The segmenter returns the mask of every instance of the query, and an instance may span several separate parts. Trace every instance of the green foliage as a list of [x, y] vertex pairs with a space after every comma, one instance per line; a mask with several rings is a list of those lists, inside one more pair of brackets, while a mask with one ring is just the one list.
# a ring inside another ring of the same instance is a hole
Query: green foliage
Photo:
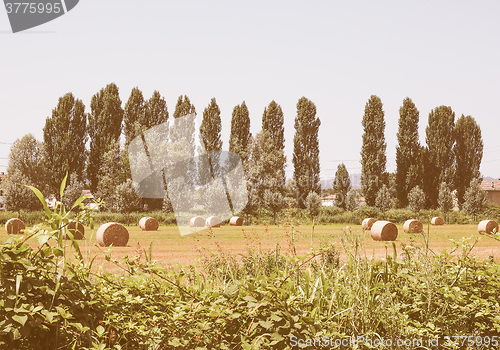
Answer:
[[[196, 147], [195, 142], [195, 125], [196, 111], [194, 107], [187, 96], [179, 96], [174, 113], [174, 121], [172, 126], [170, 129], [170, 145], [175, 156], [175, 161], [182, 161], [189, 160], [183, 164], [184, 169], [182, 178], [179, 178], [183, 184], [188, 185], [194, 184], [196, 177], [196, 165], [194, 161], [195, 151]], [[168, 193], [168, 198], [172, 198], [183, 194], [178, 191], [172, 191], [172, 193]], [[170, 205], [167, 200], [164, 206], [168, 208]]]
[[354, 189], [352, 189], [348, 191], [346, 199], [346, 210], [353, 211], [357, 208], [358, 208], [359, 202], [358, 200], [359, 196], [359, 191]]
[[310, 218], [316, 217], [319, 214], [321, 206], [321, 197], [315, 192], [310, 192], [307, 196], [305, 201], [306, 209]]
[[[284, 173], [284, 166], [286, 159], [283, 150], [276, 150], [273, 145], [269, 131], [264, 130], [257, 134], [254, 140], [251, 158], [248, 164], [247, 170], [250, 188], [250, 205], [254, 208], [261, 206], [265, 206], [274, 212], [278, 211], [284, 207], [283, 194], [285, 192]], [[270, 203], [276, 203], [271, 208]]]
[[[107, 260], [123, 270], [123, 274], [99, 273], [94, 275], [80, 266], [73, 265], [63, 273], [56, 273], [57, 250], [48, 246], [40, 253], [21, 241], [0, 246], [1, 302], [0, 342], [3, 347], [39, 349], [56, 348], [62, 349], [83, 348], [116, 349], [197, 348], [288, 349], [294, 347], [292, 341], [328, 337], [335, 339], [354, 336], [381, 337], [385, 339], [442, 337], [450, 335], [467, 336], [475, 332], [491, 338], [500, 332], [497, 303], [500, 286], [500, 264], [490, 262], [480, 262], [469, 256], [475, 243], [469, 240], [453, 243], [459, 254], [452, 256], [445, 252], [435, 255], [426, 251], [425, 246], [416, 242], [411, 246], [403, 246], [403, 255], [397, 256], [395, 248], [381, 260], [370, 260], [359, 253], [360, 240], [355, 232], [342, 238], [345, 261], [334, 246], [326, 244], [318, 251], [305, 256], [292, 257], [282, 254], [279, 246], [269, 251], [251, 249], [240, 258], [226, 254], [211, 254], [199, 264], [168, 269], [152, 263], [147, 252], [134, 259], [126, 257], [122, 263], [106, 256]], [[366, 345], [360, 344], [359, 349], [369, 349]], [[491, 344], [485, 348], [500, 348]]]
[[165, 100], [157, 90], [155, 90], [150, 98], [146, 101], [145, 106], [145, 110], [144, 119], [141, 123], [146, 130], [154, 126], [167, 122], [169, 115], [167, 105]]
[[263, 195], [263, 203], [265, 207], [273, 213], [273, 221], [276, 225], [276, 218], [277, 214], [284, 206], [284, 199], [282, 194], [278, 191], [274, 191], [271, 189], [265, 189]]
[[222, 149], [221, 131], [222, 129], [220, 113], [221, 113], [215, 98], [212, 98], [210, 104], [204, 109], [202, 121], [200, 127], [200, 142], [203, 147], [204, 151], [208, 152], [221, 151]]
[[132, 180], [128, 179], [126, 181], [116, 187], [113, 197], [113, 208], [115, 212], [122, 213], [130, 213], [144, 210], [142, 200], [137, 194], [133, 185]]
[[428, 206], [432, 208], [437, 207], [437, 202], [440, 182], [445, 182], [449, 184], [453, 184], [455, 156], [453, 152], [453, 147], [455, 140], [454, 124], [455, 114], [450, 107], [444, 106], [439, 106], [430, 112], [428, 119], [428, 125], [426, 128], [426, 133], [427, 153], [424, 166], [425, 172], [424, 185], [424, 189], [428, 202]]
[[125, 105], [123, 119], [123, 131], [125, 138], [125, 144], [127, 148], [132, 139], [139, 135], [141, 131], [144, 131], [142, 124], [145, 114], [145, 102], [144, 97], [142, 91], [138, 87], [134, 87], [131, 92], [130, 96]]
[[34, 185], [28, 178], [19, 172], [14, 172], [8, 174], [2, 184], [3, 190], [3, 199], [5, 208], [9, 211], [32, 210], [37, 210], [41, 209], [40, 203], [32, 191], [27, 188], [26, 185]]
[[439, 210], [446, 214], [447, 213], [451, 210], [453, 209], [453, 196], [451, 191], [448, 185], [444, 182], [443, 181], [440, 185], [438, 198], [438, 202]]
[[79, 179], [76, 173], [72, 173], [69, 177], [68, 185], [65, 190], [62, 199], [63, 204], [67, 207], [71, 207], [71, 206], [78, 198], [82, 196], [82, 192], [84, 189], [84, 185], [83, 181], [79, 180]]
[[416, 185], [422, 186], [423, 179], [422, 168], [422, 163], [418, 132], [419, 112], [412, 100], [408, 97], [403, 100], [403, 104], [399, 111], [399, 126], [397, 135], [398, 145], [396, 148], [396, 196], [399, 207], [406, 207], [408, 203], [408, 192]]
[[0, 347], [12, 349], [66, 349], [90, 347], [92, 343], [92, 330], [96, 329], [104, 311], [90, 282], [90, 272], [83, 268], [70, 268], [63, 273], [57, 266], [61, 256], [61, 248], [43, 244], [40, 249], [34, 250], [23, 241], [23, 237], [13, 237], [0, 247]]
[[384, 212], [388, 210], [392, 207], [392, 199], [389, 190], [385, 184], [380, 188], [380, 189], [377, 194], [375, 205], [380, 211]]
[[333, 186], [333, 190], [335, 197], [335, 205], [343, 209], [348, 209], [352, 210], [352, 202], [348, 204], [348, 194], [351, 189], [351, 184], [349, 174], [346, 167], [345, 168], [344, 162], [338, 165], [334, 180]]
[[[85, 263], [76, 241], [71, 242], [77, 261], [73, 262], [62, 241], [62, 230], [70, 218], [63, 204], [51, 211], [44, 205], [47, 223], [53, 231], [46, 231], [39, 226], [30, 231], [31, 237], [13, 237], [0, 247], [0, 346], [15, 349], [82, 349], [231, 348], [287, 349], [294, 347], [293, 340], [306, 339], [378, 336], [387, 339], [422, 337], [467, 336], [475, 332], [491, 338], [499, 333], [498, 301], [500, 285], [500, 263], [478, 262], [470, 256], [476, 243], [466, 239], [454, 243], [455, 256], [446, 252], [429, 254], [427, 241], [402, 247], [403, 254], [398, 258], [395, 242], [383, 260], [372, 260], [360, 254], [363, 245], [358, 232], [347, 232], [342, 238], [345, 260], [341, 267], [341, 255], [333, 244], [322, 244], [321, 249], [304, 256], [282, 254], [279, 246], [269, 251], [251, 249], [239, 258], [226, 253], [211, 254], [196, 265], [165, 268], [151, 261], [151, 248], [132, 258], [124, 256], [122, 263], [105, 254], [105, 259], [124, 273], [92, 272], [93, 258]], [[29, 238], [38, 239], [39, 246], [36, 250], [26, 243]], [[374, 217], [374, 208], [366, 207], [357, 211]], [[37, 189], [31, 188], [41, 202], [45, 203], [43, 196]], [[65, 177], [59, 193], [62, 198], [66, 181]], [[81, 196], [71, 209], [76, 208], [84, 200]], [[293, 222], [291, 218], [292, 231], [286, 233], [294, 237]]]
[[297, 192], [298, 206], [302, 208], [306, 207], [305, 199], [311, 191], [320, 194], [320, 185], [319, 140], [318, 133], [321, 122], [316, 115], [316, 107], [314, 103], [303, 96], [297, 103], [297, 114], [294, 125], [295, 129], [293, 155], [294, 173], [293, 177], [297, 187]]
[[462, 115], [457, 121], [455, 128], [455, 138], [456, 142], [453, 149], [453, 153], [456, 159], [454, 185], [457, 191], [458, 203], [464, 203], [464, 198], [466, 190], [472, 179], [480, 177], [480, 168], [483, 152], [483, 142], [480, 127], [472, 117]]
[[416, 186], [409, 192], [408, 197], [408, 208], [413, 211], [413, 212], [418, 213], [423, 209], [425, 208], [426, 198], [426, 196], [424, 192], [419, 186]]
[[475, 219], [481, 213], [486, 205], [486, 197], [485, 193], [481, 188], [481, 182], [479, 178], [475, 178], [470, 181], [469, 186], [465, 194], [464, 198], [463, 211], [468, 215], [472, 215]]
[[272, 101], [265, 109], [262, 118], [262, 130], [260, 134], [260, 140], [256, 140], [256, 147], [261, 150], [266, 150], [270, 154], [265, 158], [272, 159], [272, 162], [263, 162], [263, 182], [270, 182], [269, 176], [273, 176], [274, 180], [272, 186], [270, 187], [273, 191], [277, 191], [283, 194], [285, 185], [285, 173], [286, 157], [284, 153], [285, 144], [284, 133], [284, 117], [281, 107], [274, 101]]
[[99, 182], [96, 190], [94, 193], [95, 198], [99, 198], [104, 201], [103, 205], [106, 210], [113, 210], [113, 206], [115, 201], [116, 188], [130, 178], [128, 171], [130, 171], [126, 164], [127, 157], [124, 150], [120, 150], [120, 146], [118, 142], [115, 142], [109, 146], [109, 150], [102, 155], [102, 166], [99, 172]]
[[362, 124], [364, 131], [362, 138], [363, 140], [361, 154], [362, 173], [361, 178], [362, 189], [367, 205], [374, 206], [377, 193], [386, 181], [386, 144], [384, 135], [385, 127], [384, 112], [382, 108], [382, 103], [379, 97], [372, 95], [366, 104]]
[[415, 218], [415, 212], [408, 209], [391, 209], [384, 212], [377, 216], [376, 217], [382, 220], [386, 220], [395, 223], [404, 223], [406, 220]]
[[128, 148], [129, 143], [137, 136], [154, 126], [167, 122], [169, 115], [167, 105], [165, 100], [157, 90], [155, 90], [149, 100], [146, 101], [141, 91], [138, 87], [134, 87], [128, 100], [125, 105], [123, 117], [123, 131], [125, 138], [125, 148]]
[[41, 208], [37, 199], [30, 190], [22, 185], [29, 185], [43, 188], [44, 182], [43, 149], [43, 145], [31, 134], [27, 134], [14, 142], [10, 150], [9, 161], [6, 178], [2, 183], [4, 202], [6, 210], [16, 211], [23, 210], [36, 210]]
[[104, 155], [111, 150], [114, 145], [118, 143], [122, 130], [123, 111], [118, 88], [114, 83], [110, 83], [91, 98], [91, 111], [88, 117], [88, 127], [90, 142], [90, 149], [87, 166], [87, 176], [90, 183], [90, 190], [95, 191], [99, 185], [100, 177], [104, 161]]
[[231, 128], [229, 144], [229, 151], [238, 154], [242, 161], [244, 167], [246, 170], [246, 163], [251, 154], [252, 135], [250, 131], [250, 121], [248, 109], [244, 101], [239, 105], [235, 106], [233, 110], [231, 122]]
[[79, 99], [75, 98], [72, 93], [68, 93], [59, 99], [57, 106], [52, 112], [52, 116], [47, 118], [43, 130], [43, 140], [44, 166], [46, 173], [46, 182], [50, 194], [56, 194], [59, 188], [59, 184], [67, 172], [71, 175], [75, 174], [78, 180], [82, 181], [84, 178], [85, 165], [87, 157], [86, 143], [88, 138], [87, 125], [87, 116], [83, 102]]

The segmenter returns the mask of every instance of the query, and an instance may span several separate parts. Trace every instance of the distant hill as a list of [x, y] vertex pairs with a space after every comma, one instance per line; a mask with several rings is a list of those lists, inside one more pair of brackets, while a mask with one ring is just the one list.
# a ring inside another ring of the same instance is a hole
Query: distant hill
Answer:
[[[351, 187], [354, 189], [360, 189], [361, 187], [361, 174], [351, 174], [350, 177], [351, 183]], [[325, 179], [321, 179], [320, 181], [321, 187], [323, 189], [330, 189], [334, 186], [333, 185], [334, 178], [329, 178]]]
[[499, 178], [487, 177], [483, 177], [483, 181], [494, 182], [498, 181], [500, 180]]

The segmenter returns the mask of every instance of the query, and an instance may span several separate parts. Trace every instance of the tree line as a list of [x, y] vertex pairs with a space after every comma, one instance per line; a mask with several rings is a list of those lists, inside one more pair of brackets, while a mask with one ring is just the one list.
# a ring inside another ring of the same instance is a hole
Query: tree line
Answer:
[[[110, 211], [125, 212], [162, 209], [171, 210], [168, 199], [151, 199], [138, 197], [133, 186], [128, 155], [128, 147], [133, 139], [152, 127], [169, 122], [172, 137], [181, 132], [189, 136], [190, 156], [195, 157], [195, 129], [194, 118], [183, 118], [189, 115], [197, 117], [196, 109], [187, 96], [179, 96], [171, 120], [166, 100], [156, 89], [149, 99], [145, 98], [141, 90], [135, 86], [124, 106], [120, 98], [118, 87], [112, 82], [91, 97], [89, 112], [81, 100], [69, 93], [59, 98], [57, 105], [46, 120], [43, 130], [43, 141], [39, 141], [30, 133], [16, 140], [11, 148], [6, 178], [3, 183], [4, 193], [4, 203], [7, 210], [28, 210], [39, 209], [39, 204], [30, 190], [20, 184], [31, 185], [38, 188], [47, 196], [58, 194], [61, 181], [68, 172], [67, 188], [62, 201], [68, 205], [81, 195], [82, 189], [88, 189], [97, 197], [102, 199], [104, 208]], [[228, 150], [240, 156], [246, 175], [249, 200], [245, 213], [253, 213], [259, 208], [266, 208], [276, 215], [287, 203], [304, 208], [308, 199], [319, 201], [320, 189], [319, 141], [318, 133], [321, 122], [317, 116], [315, 103], [304, 97], [298, 100], [293, 145], [293, 158], [294, 172], [293, 179], [286, 181], [285, 175], [286, 157], [284, 153], [284, 116], [280, 105], [272, 100], [263, 112], [261, 131], [255, 136], [251, 135], [249, 111], [244, 101], [233, 109]], [[197, 151], [222, 151], [221, 129], [221, 111], [214, 97], [203, 111], [199, 132], [200, 144]]]
[[[451, 210], [453, 206], [452, 191], [455, 191], [458, 206], [472, 212], [484, 203], [484, 194], [481, 198], [480, 187], [481, 176], [479, 171], [483, 153], [483, 142], [480, 128], [473, 117], [463, 115], [455, 121], [455, 113], [450, 106], [438, 106], [429, 113], [425, 134], [426, 146], [420, 144], [418, 131], [419, 111], [410, 98], [405, 98], [399, 110], [399, 121], [397, 137], [398, 144], [396, 150], [396, 170], [393, 175], [386, 171], [386, 152], [384, 111], [381, 99], [373, 94], [366, 104], [362, 121], [363, 130], [361, 156], [362, 173], [361, 177], [362, 191], [367, 205], [376, 206], [384, 211], [392, 207], [403, 208], [408, 207], [414, 210], [439, 208], [445, 212]], [[348, 173], [344, 164], [339, 164], [334, 181], [334, 191], [338, 205], [344, 209], [352, 208], [355, 197], [352, 193]]]

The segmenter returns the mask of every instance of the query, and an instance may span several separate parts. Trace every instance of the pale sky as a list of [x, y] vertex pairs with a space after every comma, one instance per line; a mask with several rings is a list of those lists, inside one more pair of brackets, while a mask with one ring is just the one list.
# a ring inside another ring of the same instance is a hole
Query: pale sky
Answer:
[[420, 111], [420, 141], [425, 144], [425, 129], [429, 112], [439, 105], [451, 106], [458, 119], [462, 114], [473, 116], [481, 127], [484, 143], [484, 154], [481, 169], [484, 176], [500, 177], [499, 99], [500, 95], [500, 3], [496, 1], [268, 1], [223, 1], [82, 0], [72, 11], [53, 21], [24, 32], [12, 34], [5, 9], [0, 7], [0, 171], [5, 171], [11, 142], [29, 132], [41, 140], [45, 119], [57, 104], [58, 98], [70, 91], [83, 101], [89, 113], [91, 96], [111, 82], [117, 83], [124, 106], [133, 87], [138, 86], [148, 99], [156, 88], [165, 97], [172, 117], [178, 95], [186, 94], [196, 106], [199, 121], [212, 96], [216, 98], [222, 113], [224, 148], [228, 147], [232, 108], [244, 100], [249, 108], [253, 133], [260, 131], [262, 112], [272, 99], [280, 104], [284, 111], [288, 177], [292, 175], [293, 126], [298, 98], [304, 96], [315, 102], [321, 123], [320, 132], [320, 153], [322, 178], [333, 178], [338, 164], [343, 161], [351, 174], [361, 173], [360, 157], [362, 130], [361, 122], [365, 104], [373, 93], [381, 98], [385, 110], [388, 171], [395, 171], [395, 150], [400, 105], [408, 95]]

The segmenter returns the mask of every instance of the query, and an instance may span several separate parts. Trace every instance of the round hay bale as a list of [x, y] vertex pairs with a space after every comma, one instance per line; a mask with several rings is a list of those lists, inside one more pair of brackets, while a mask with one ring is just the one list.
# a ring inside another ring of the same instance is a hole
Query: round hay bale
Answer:
[[127, 229], [121, 224], [115, 222], [112, 222], [101, 225], [96, 232], [96, 239], [100, 246], [104, 246], [106, 247], [111, 245], [116, 246], [126, 246], [128, 242], [129, 238], [129, 233]]
[[22, 230], [25, 229], [25, 225], [23, 221], [17, 218], [11, 218], [6, 222], [5, 227], [7, 233], [10, 234], [23, 234]]
[[406, 220], [403, 227], [405, 233], [420, 233], [424, 231], [424, 228], [422, 223], [418, 220], [414, 219], [409, 219], [411, 220]]
[[444, 225], [444, 220], [440, 217], [433, 217], [431, 220], [431, 225]]
[[499, 232], [499, 226], [497, 222], [493, 220], [484, 220], [479, 223], [478, 228], [478, 232], [481, 233], [493, 234]]
[[377, 221], [372, 225], [370, 233], [373, 240], [380, 241], [395, 241], [398, 235], [398, 230], [395, 224], [391, 222], [387, 221]]
[[209, 227], [220, 227], [221, 225], [221, 220], [219, 217], [215, 216], [210, 216], [212, 217], [208, 217], [206, 221], [206, 226]]
[[235, 216], [230, 219], [230, 225], [233, 226], [242, 226], [243, 224], [243, 219], [239, 217]]
[[154, 231], [158, 230], [159, 226], [159, 224], [157, 220], [155, 218], [151, 217], [144, 217], [140, 219], [139, 223], [139, 227], [144, 231]]
[[80, 240], [84, 239], [84, 236], [85, 232], [84, 225], [80, 222], [73, 221], [69, 222], [63, 233], [63, 238], [67, 240], [71, 238], [66, 234], [66, 230], [70, 232], [73, 236], [75, 240]]
[[205, 225], [205, 221], [202, 217], [198, 216], [191, 218], [189, 222], [189, 226], [192, 227], [204, 227]]
[[372, 226], [377, 220], [378, 219], [372, 218], [365, 218], [362, 222], [362, 226], [363, 230], [371, 230]]

